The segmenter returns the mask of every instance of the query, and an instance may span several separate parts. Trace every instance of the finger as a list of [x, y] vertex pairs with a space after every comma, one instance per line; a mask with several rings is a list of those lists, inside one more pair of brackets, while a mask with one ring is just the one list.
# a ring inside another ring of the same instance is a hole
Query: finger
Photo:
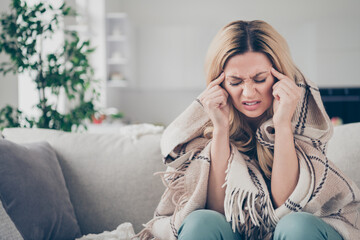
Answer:
[[278, 87], [278, 91], [281, 93], [282, 93], [283, 96], [291, 97], [292, 95], [292, 93], [288, 87], [284, 85], [282, 85]]
[[277, 91], [273, 91], [272, 94], [275, 100], [280, 100], [280, 96], [279, 96]]
[[292, 84], [290, 81], [289, 79], [289, 81], [285, 80], [281, 81], [280, 81], [273, 85], [273, 90], [278, 89], [276, 88], [281, 88], [283, 89], [290, 94], [296, 95], [297, 93], [296, 88], [297, 86]]
[[215, 93], [222, 93], [224, 91], [226, 92], [222, 87], [218, 85], [213, 85], [215, 86], [209, 87], [207, 90], [207, 94], [205, 95], [211, 95]]
[[282, 98], [289, 98], [290, 96], [288, 92], [281, 87], [279, 87], [274, 91], [273, 92], [273, 96], [278, 100], [280, 100]]
[[281, 82], [285, 84], [290, 88], [293, 89], [297, 89], [298, 87], [295, 82], [295, 81], [287, 77], [285, 79], [281, 79], [283, 80], [278, 82], [278, 83]]
[[[294, 81], [288, 77], [282, 74], [282, 76], [285, 78], [280, 79], [281, 81], [276, 82], [273, 86], [273, 88], [275, 88], [279, 85], [283, 85], [283, 84], [288, 86], [291, 89], [296, 91], [298, 87], [295, 83], [295, 81]], [[273, 74], [274, 76], [276, 75], [274, 74]], [[279, 74], [281, 74], [280, 72]]]
[[271, 70], [271, 72], [273, 75], [274, 76], [279, 80], [282, 80], [288, 78], [287, 76], [279, 72], [272, 67]]
[[216, 85], [220, 85], [224, 80], [225, 78], [225, 74], [226, 73], [222, 72], [219, 77], [214, 80], [213, 81], [209, 83], [208, 88], [210, 88]]
[[223, 94], [226, 98], [227, 98], [229, 94], [228, 93], [225, 89], [218, 85], [214, 85], [213, 87], [207, 87], [201, 94], [198, 98], [201, 103], [204, 104], [204, 101], [205, 103], [206, 99], [210, 99], [214, 97], [215, 96]]
[[274, 90], [280, 86], [283, 86], [283, 89], [287, 92], [288, 92], [290, 96], [295, 98], [299, 98], [301, 94], [301, 88], [298, 87], [295, 83], [295, 82], [290, 79], [285, 79], [285, 80], [277, 82], [277, 83], [273, 85], [273, 90]]
[[[210, 89], [208, 94], [205, 97], [205, 99], [209, 99], [211, 100], [217, 97], [221, 96], [225, 98], [226, 99], [227, 99], [229, 95], [228, 94], [225, 90], [219, 87], [212, 87], [214, 88]], [[210, 91], [215, 88], [218, 89], [212, 92], [210, 92]]]
[[213, 99], [215, 104], [215, 107], [220, 108], [224, 107], [224, 105], [225, 107], [227, 103], [227, 99], [226, 97], [222, 95], [223, 96], [219, 96]]
[[223, 95], [219, 95], [217, 96], [213, 96], [212, 98], [208, 98], [204, 100], [204, 103], [206, 107], [210, 110], [211, 109], [224, 107], [227, 103], [227, 98]]

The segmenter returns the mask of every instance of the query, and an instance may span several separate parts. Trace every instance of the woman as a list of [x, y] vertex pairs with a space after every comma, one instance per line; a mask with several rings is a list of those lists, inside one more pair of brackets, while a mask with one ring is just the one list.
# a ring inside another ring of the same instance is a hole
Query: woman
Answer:
[[155, 212], [155, 216], [140, 234], [141, 239], [217, 239], [357, 239], [360, 234], [360, 222], [357, 210], [360, 197], [360, 192], [356, 185], [339, 171], [326, 157], [326, 144], [332, 134], [332, 126], [322, 104], [318, 88], [303, 76], [292, 61], [286, 42], [270, 25], [262, 21], [236, 21], [227, 25], [218, 33], [210, 46], [206, 61], [207, 88], [165, 131], [161, 141], [161, 148], [168, 170], [161, 175], [167, 188]]

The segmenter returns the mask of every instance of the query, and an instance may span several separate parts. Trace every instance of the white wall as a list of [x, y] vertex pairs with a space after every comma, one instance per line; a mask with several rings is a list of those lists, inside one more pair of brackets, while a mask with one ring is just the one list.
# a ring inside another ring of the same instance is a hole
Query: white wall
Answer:
[[[17, 77], [11, 73], [9, 73], [5, 76], [1, 75], [3, 74], [1, 72], [0, 79], [0, 109], [4, 107], [6, 105], [11, 105], [15, 107], [19, 106], [18, 105], [18, 86]], [[8, 57], [1, 53], [0, 58], [0, 63], [3, 62], [8, 61]]]
[[[5, 76], [4, 77], [1, 73], [0, 76], [0, 108], [2, 108], [6, 105], [9, 104], [13, 106], [18, 106], [18, 95], [17, 91], [18, 87], [17, 78], [11, 73], [10, 73]], [[9, 8], [8, 7], [10, 3], [10, 0], [4, 0], [0, 1], [0, 11], [2, 12]], [[9, 60], [7, 56], [4, 54], [0, 54], [0, 63], [4, 62]]]
[[252, 1], [228, 0], [185, 0], [181, 1], [159, 0], [106, 0], [106, 8], [109, 13], [118, 11], [127, 12], [132, 24], [136, 48], [134, 55], [136, 62], [135, 66], [136, 70], [135, 75], [136, 89], [107, 89], [107, 100], [108, 106], [116, 106], [135, 122], [160, 122], [166, 124], [170, 122], [200, 93], [204, 86], [203, 62], [209, 43], [220, 28], [231, 21], [241, 19], [247, 20], [262, 19], [274, 26], [287, 40], [295, 62], [305, 75], [322, 87], [360, 86], [360, 78], [356, 72], [360, 65], [360, 15], [358, 11], [360, 7], [360, 1], [354, 0], [319, 0], [315, 1], [309, 0], [296, 1], [276, 0], [271, 1], [265, 0]]
[[[231, 21], [241, 19], [247, 20], [260, 19], [267, 21], [277, 29], [288, 41], [294, 60], [305, 75], [322, 87], [330, 86], [360, 86], [360, 79], [356, 71], [360, 66], [360, 15], [358, 11], [360, 7], [360, 1], [356, 0], [300, 0], [296, 1], [276, 0], [194, 0], [104, 0], [108, 12], [127, 12], [132, 26], [134, 51], [133, 52], [134, 70], [133, 79], [135, 87], [130, 89], [107, 88], [107, 107], [116, 107], [134, 122], [151, 122], [168, 124], [198, 95], [205, 86], [203, 70], [203, 62], [209, 43], [220, 28]], [[6, 77], [0, 76], [0, 107], [6, 103], [18, 104], [16, 77]], [[11, 0], [1, 0], [0, 5], [0, 11], [6, 10]]]

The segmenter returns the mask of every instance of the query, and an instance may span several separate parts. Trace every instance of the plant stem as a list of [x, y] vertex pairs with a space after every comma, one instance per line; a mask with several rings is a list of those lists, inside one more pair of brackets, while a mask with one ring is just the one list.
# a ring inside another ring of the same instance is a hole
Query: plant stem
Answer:
[[49, 117], [47, 116], [47, 112], [46, 103], [47, 99], [45, 93], [45, 80], [43, 70], [43, 62], [42, 57], [43, 45], [43, 41], [42, 37], [40, 37], [40, 41], [39, 58], [39, 67], [40, 65], [39, 74], [39, 86], [41, 93], [39, 96], [41, 104], [42, 117], [44, 122], [43, 121], [43, 126], [39, 126], [42, 127], [48, 127], [49, 125]]

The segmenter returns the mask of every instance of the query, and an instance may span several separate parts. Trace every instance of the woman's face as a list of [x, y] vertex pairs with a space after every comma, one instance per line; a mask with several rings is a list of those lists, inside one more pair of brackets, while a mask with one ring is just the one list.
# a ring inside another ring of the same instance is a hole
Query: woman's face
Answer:
[[254, 52], [246, 52], [246, 53], [233, 56], [227, 62], [224, 70], [225, 74], [225, 81], [223, 82], [223, 86], [229, 94], [235, 108], [246, 116], [250, 120], [255, 120], [263, 114], [268, 109], [272, 106], [273, 98], [272, 91], [272, 87], [274, 83], [274, 78], [270, 71], [272, 65], [269, 59], [264, 53]]

